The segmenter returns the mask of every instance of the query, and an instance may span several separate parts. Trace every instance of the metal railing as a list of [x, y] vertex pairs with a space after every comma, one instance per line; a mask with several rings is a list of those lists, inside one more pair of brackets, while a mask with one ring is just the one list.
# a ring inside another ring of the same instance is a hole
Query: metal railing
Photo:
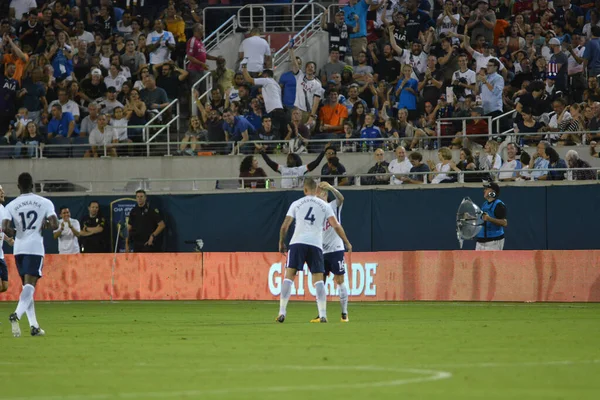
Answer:
[[[230, 34], [235, 33], [239, 25], [238, 26], [236, 15], [230, 17], [222, 24], [215, 30], [208, 35], [204, 37], [203, 41], [207, 53], [213, 50], [222, 40], [230, 35]], [[203, 10], [203, 21], [206, 21], [206, 13], [207, 9], [238, 8], [236, 7], [208, 7]], [[205, 23], [203, 27], [206, 27]]]
[[[212, 76], [211, 72], [208, 71], [197, 81], [192, 85], [190, 92], [190, 115], [196, 116], [198, 111], [196, 104], [196, 100], [203, 100], [205, 97], [208, 101], [208, 97], [213, 85]], [[199, 93], [197, 98], [195, 93], [197, 89], [203, 82], [206, 82], [205, 89], [203, 93]]]
[[[310, 38], [317, 32], [321, 31], [320, 21], [322, 14], [318, 14], [305, 26], [293, 37], [294, 41], [294, 49], [300, 48], [300, 47], [305, 45]], [[289, 41], [280, 49], [273, 55], [273, 66], [274, 70], [281, 67], [284, 63], [289, 61], [288, 53], [289, 49]]]
[[[177, 122], [179, 119], [179, 114], [178, 99], [176, 99], [171, 102], [156, 115], [148, 121], [146, 125], [143, 130], [143, 139], [146, 143], [147, 149], [147, 155], [150, 155], [150, 143], [162, 132], [167, 128], [167, 151], [170, 155], [169, 143], [170, 139], [170, 127], [173, 122]], [[167, 114], [170, 109], [171, 113], [175, 109], [175, 116], [168, 123], [163, 125], [151, 138], [150, 136], [150, 126], [152, 126], [155, 121], [161, 121]]]

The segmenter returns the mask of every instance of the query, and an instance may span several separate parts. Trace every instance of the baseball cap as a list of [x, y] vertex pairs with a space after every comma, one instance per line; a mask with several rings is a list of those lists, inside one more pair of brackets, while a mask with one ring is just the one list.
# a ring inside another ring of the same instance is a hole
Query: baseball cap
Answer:
[[492, 189], [496, 193], [497, 197], [500, 193], [500, 189], [499, 185], [494, 182], [484, 182], [484, 183], [483, 187]]
[[488, 0], [480, 0], [475, 4], [479, 5], [477, 4], [482, 3], [489, 4]]
[[111, 86], [107, 88], [107, 92], [112, 93], [116, 93], [117, 91], [115, 87], [113, 86]]
[[476, 107], [472, 109], [472, 111], [478, 113], [478, 114], [483, 115], [483, 108], [481, 107]]
[[551, 45], [559, 45], [560, 47], [560, 41], [556, 38], [552, 38], [550, 39], [548, 44]]
[[95, 68], [91, 70], [91, 75], [97, 75], [102, 76], [102, 73], [100, 69], [96, 68]]

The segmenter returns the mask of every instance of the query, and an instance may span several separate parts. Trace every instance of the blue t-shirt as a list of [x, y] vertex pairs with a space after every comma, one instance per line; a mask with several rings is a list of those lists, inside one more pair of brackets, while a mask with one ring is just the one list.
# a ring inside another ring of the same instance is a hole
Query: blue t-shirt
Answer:
[[[48, 134], [59, 135], [67, 137], [68, 133], [69, 125], [71, 121], [74, 121], [74, 118], [72, 114], [68, 112], [63, 112], [60, 120], [55, 120], [57, 119], [52, 118], [48, 124], [48, 131], [47, 129]], [[79, 136], [79, 131], [76, 125], [72, 135], [73, 136]]]
[[600, 69], [600, 39], [596, 38], [590, 40], [586, 43], [583, 58], [588, 60], [588, 70], [595, 70]]
[[248, 135], [254, 132], [254, 126], [244, 118], [237, 115], [234, 119], [233, 125], [231, 126], [226, 122], [223, 123], [223, 129], [228, 133], [230, 137], [230, 141], [237, 142], [243, 139], [242, 133], [248, 129]]
[[261, 128], [262, 124], [262, 116], [259, 116], [252, 111], [251, 110], [248, 114], [244, 115], [244, 117], [253, 127], [255, 131]]
[[353, 6], [347, 5], [342, 9], [345, 13], [345, 21], [348, 27], [352, 30], [356, 27], [357, 22], [354, 18], [354, 15], [358, 15], [360, 23], [360, 28], [358, 32], [349, 34], [350, 39], [366, 37], [367, 33], [367, 14], [369, 7], [365, 0], [361, 0]]
[[[402, 90], [400, 95], [397, 108], [400, 109], [405, 108], [408, 110], [417, 110], [417, 96], [406, 89], [411, 87], [415, 93], [418, 93], [418, 82], [416, 79], [410, 78], [407, 83]], [[398, 90], [404, 79], [399, 80], [394, 91], [395, 92]]]
[[282, 98], [282, 102], [284, 106], [289, 107], [294, 107], [294, 104], [296, 96], [296, 90], [297, 84], [296, 77], [292, 71], [288, 71], [281, 75], [279, 82], [282, 87], [283, 94]]
[[[377, 139], [382, 137], [380, 129], [376, 126], [369, 126], [371, 127], [366, 127], [362, 129], [360, 133], [360, 137], [364, 139]], [[367, 146], [373, 146], [375, 145], [375, 141], [373, 140], [367, 140], [366, 142]]]

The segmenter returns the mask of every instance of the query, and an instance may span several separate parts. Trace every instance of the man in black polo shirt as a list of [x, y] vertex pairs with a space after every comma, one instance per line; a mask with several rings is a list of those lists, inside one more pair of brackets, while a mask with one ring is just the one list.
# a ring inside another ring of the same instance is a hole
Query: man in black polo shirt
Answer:
[[106, 219], [99, 214], [99, 203], [94, 200], [89, 203], [88, 210], [88, 215], [82, 218], [80, 222], [81, 227], [79, 240], [82, 253], [100, 253], [109, 252], [107, 245], [105, 228], [106, 226]]
[[134, 252], [159, 252], [159, 247], [156, 238], [165, 228], [165, 224], [158, 208], [151, 208], [147, 200], [147, 196], [145, 190], [138, 190], [136, 193], [137, 206], [131, 210], [128, 222], [128, 230], [129, 234], [126, 241], [126, 250], [128, 253], [132, 243]]

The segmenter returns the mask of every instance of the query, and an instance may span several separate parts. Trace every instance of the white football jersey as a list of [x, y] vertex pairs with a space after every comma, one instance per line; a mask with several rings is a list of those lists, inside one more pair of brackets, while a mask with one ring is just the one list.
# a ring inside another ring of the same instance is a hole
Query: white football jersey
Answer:
[[4, 205], [0, 204], [0, 259], [4, 259], [3, 245], [4, 243], [4, 233], [2, 229], [2, 225], [1, 222], [5, 217], [5, 209]]
[[13, 220], [16, 232], [14, 247], [14, 254], [38, 255], [45, 256], [42, 233], [42, 227], [47, 218], [51, 216], [56, 216], [53, 203], [49, 200], [33, 193], [27, 193], [19, 196], [7, 205], [3, 219]]
[[298, 187], [303, 184], [304, 181], [303, 178], [297, 178], [304, 176], [308, 171], [307, 165], [303, 165], [298, 167], [286, 167], [282, 165], [279, 165], [279, 171], [283, 177], [293, 177], [291, 178], [283, 178], [281, 181], [281, 188], [294, 188]]
[[[340, 251], [344, 251], [345, 249], [343, 241], [335, 231], [328, 221], [325, 222], [323, 237], [323, 253], [330, 253]], [[337, 220], [341, 223], [341, 212], [343, 204], [338, 207], [337, 200], [330, 202], [329, 204]]]
[[329, 217], [335, 216], [331, 207], [324, 201], [315, 196], [306, 196], [292, 203], [286, 215], [295, 219], [295, 229], [290, 244], [302, 244], [311, 245], [323, 250], [323, 232], [325, 223]]
[[311, 112], [313, 105], [315, 96], [322, 97], [323, 95], [323, 89], [320, 81], [315, 76], [311, 81], [307, 78], [303, 71], [300, 70], [296, 76], [297, 87], [296, 90], [296, 97], [294, 106], [305, 112]]

